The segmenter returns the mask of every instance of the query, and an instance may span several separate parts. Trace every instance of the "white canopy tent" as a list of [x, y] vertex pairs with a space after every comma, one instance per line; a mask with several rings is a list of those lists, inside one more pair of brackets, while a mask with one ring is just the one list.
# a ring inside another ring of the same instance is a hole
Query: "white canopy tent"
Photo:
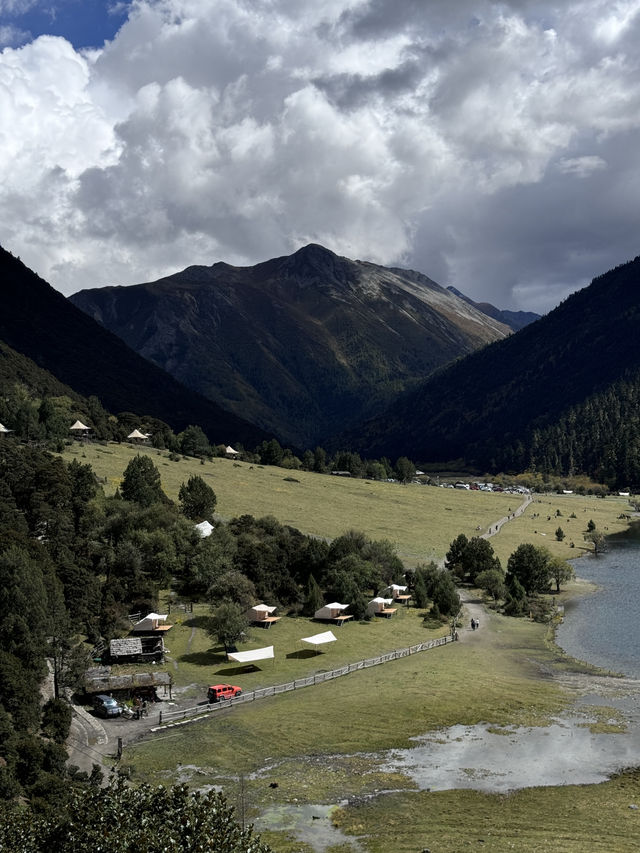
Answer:
[[7, 428], [2, 424], [0, 422], [0, 434], [7, 434], [11, 432], [13, 431]]
[[321, 645], [327, 643], [336, 641], [337, 639], [331, 630], [305, 638], [301, 638], [301, 642], [309, 643], [315, 646]]
[[251, 663], [256, 661], [274, 658], [274, 647], [272, 646], [262, 648], [248, 651], [228, 653], [228, 659], [243, 664]]
[[132, 632], [163, 632], [169, 630], [173, 625], [159, 624], [166, 621], [168, 614], [149, 613], [133, 625]]
[[130, 440], [134, 440], [145, 441], [148, 439], [148, 435], [143, 433], [136, 428], [126, 437]]
[[203, 521], [194, 525], [199, 534], [201, 538], [205, 538], [211, 535], [214, 527], [207, 519]]

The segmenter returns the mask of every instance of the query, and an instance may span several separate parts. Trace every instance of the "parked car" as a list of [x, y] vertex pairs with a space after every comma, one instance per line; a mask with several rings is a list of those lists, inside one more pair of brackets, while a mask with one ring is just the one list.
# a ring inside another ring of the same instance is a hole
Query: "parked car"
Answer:
[[227, 684], [217, 684], [209, 687], [207, 693], [209, 703], [217, 702], [223, 700], [234, 698], [242, 693], [242, 689], [238, 686]]
[[94, 711], [105, 718], [119, 716], [122, 710], [121, 707], [113, 697], [103, 694], [99, 694], [93, 698], [92, 702]]

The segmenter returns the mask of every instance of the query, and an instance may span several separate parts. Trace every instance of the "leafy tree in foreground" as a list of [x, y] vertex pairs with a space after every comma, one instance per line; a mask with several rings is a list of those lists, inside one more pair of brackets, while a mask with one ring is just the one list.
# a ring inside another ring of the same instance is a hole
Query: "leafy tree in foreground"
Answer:
[[528, 543], [523, 543], [510, 556], [507, 563], [507, 574], [518, 579], [527, 594], [545, 592], [549, 589], [551, 574], [550, 566], [551, 556], [546, 548]]
[[186, 484], [182, 483], [179, 490], [179, 499], [183, 514], [192, 521], [212, 520], [213, 513], [217, 502], [217, 498], [213, 489], [198, 475], [190, 476]]
[[595, 529], [584, 535], [584, 540], [593, 544], [594, 549], [594, 553], [597, 554], [605, 549], [605, 535]]
[[244, 831], [234, 819], [233, 812], [220, 792], [192, 793], [183, 785], [168, 790], [162, 787], [128, 787], [121, 779], [107, 788], [72, 789], [64, 817], [37, 816], [21, 806], [8, 805], [0, 810], [0, 850], [15, 851], [22, 853], [95, 853], [100, 850], [107, 850], [111, 853], [209, 853], [271, 853], [271, 848], [254, 835], [252, 828]]
[[318, 609], [319, 609], [323, 606], [324, 602], [323, 596], [319, 586], [313, 575], [310, 575], [307, 583], [307, 590], [302, 611], [303, 615], [312, 617]]
[[457, 538], [451, 542], [449, 550], [446, 555], [446, 568], [450, 570], [453, 574], [460, 578], [464, 577], [465, 572], [464, 565], [464, 554], [469, 542], [465, 534], [459, 534]]
[[150, 506], [154, 503], [168, 500], [161, 487], [160, 473], [149, 456], [137, 454], [127, 465], [120, 488], [121, 495], [125, 500], [134, 502], [146, 507]]
[[246, 639], [248, 632], [249, 624], [242, 606], [232, 602], [222, 604], [215, 608], [214, 614], [211, 620], [209, 632], [216, 640], [224, 646], [227, 652], [242, 639]]
[[494, 553], [493, 548], [489, 541], [480, 537], [473, 537], [468, 543], [462, 554], [462, 566], [471, 584], [476, 584], [478, 576], [482, 573], [494, 570], [501, 572], [502, 570], [499, 558]]
[[487, 592], [492, 597], [494, 601], [505, 597], [506, 592], [504, 571], [498, 568], [493, 568], [482, 571], [478, 574], [475, 580], [476, 585], [481, 589]]
[[198, 457], [210, 456], [213, 453], [208, 439], [201, 427], [197, 426], [191, 425], [178, 435], [178, 440], [182, 453], [189, 456]]
[[550, 575], [556, 584], [556, 592], [560, 593], [560, 586], [572, 580], [575, 576], [575, 571], [572, 565], [565, 560], [559, 557], [552, 557], [550, 563]]

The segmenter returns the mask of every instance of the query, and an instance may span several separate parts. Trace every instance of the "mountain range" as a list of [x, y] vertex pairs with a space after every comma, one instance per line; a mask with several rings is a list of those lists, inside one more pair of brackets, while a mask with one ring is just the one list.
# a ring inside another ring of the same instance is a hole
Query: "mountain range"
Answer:
[[223, 263], [190, 267], [153, 283], [84, 290], [70, 297], [71, 302], [124, 340], [132, 349], [219, 405], [279, 436], [284, 442], [302, 448], [324, 443], [331, 435], [380, 412], [399, 395], [445, 364], [511, 332], [510, 328], [420, 273], [344, 258], [314, 243], [292, 254], [246, 268]]
[[475, 307], [476, 309], [511, 328], [514, 331], [518, 331], [538, 319], [541, 316], [533, 312], [519, 311], [513, 311], [504, 309], [500, 309], [489, 303], [485, 302], [479, 303], [472, 300], [453, 286], [450, 286], [446, 289]]
[[432, 462], [456, 460], [484, 471], [535, 469], [558, 474], [586, 473], [600, 480], [640, 487], [640, 349], [637, 342], [640, 325], [640, 257], [595, 278], [589, 286], [571, 295], [553, 311], [504, 340], [497, 341], [441, 370], [400, 399], [380, 417], [334, 439], [338, 446], [352, 446], [369, 456], [412, 454], [411, 458]]
[[[158, 347], [177, 370], [183, 356], [195, 364], [193, 352], [206, 356], [212, 339], [222, 339], [213, 362], [227, 367], [227, 393], [239, 403], [255, 395], [264, 413], [271, 411], [264, 400], [281, 401], [278, 422], [289, 426], [283, 431], [261, 429], [184, 386], [59, 294], [10, 254], [0, 248], [0, 284], [3, 299], [0, 317], [0, 383], [26, 382], [42, 394], [95, 395], [113, 412], [130, 411], [159, 418], [178, 430], [191, 423], [201, 425], [212, 442], [241, 442], [251, 449], [271, 434], [286, 443], [288, 436], [308, 436], [309, 422], [326, 404], [330, 413], [321, 412], [325, 449], [354, 450], [369, 458], [407, 456], [419, 463], [454, 464], [486, 472], [531, 470], [561, 476], [584, 474], [612, 485], [640, 490], [640, 348], [636, 345], [640, 317], [640, 257], [607, 272], [547, 314], [513, 333], [466, 301], [418, 274], [340, 258], [315, 245], [247, 269], [227, 266], [193, 267], [154, 284], [97, 291], [93, 311], [103, 311], [124, 326], [130, 312], [129, 335]], [[89, 305], [89, 293], [76, 296]]]

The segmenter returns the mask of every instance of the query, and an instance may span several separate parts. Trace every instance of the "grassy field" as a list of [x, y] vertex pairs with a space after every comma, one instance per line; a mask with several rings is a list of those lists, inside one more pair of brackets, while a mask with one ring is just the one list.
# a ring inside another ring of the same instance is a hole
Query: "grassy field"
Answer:
[[[509, 850], [581, 853], [586, 849], [622, 853], [637, 849], [639, 818], [629, 805], [640, 802], [639, 775], [628, 773], [602, 785], [528, 789], [509, 795], [484, 795], [472, 791], [418, 792], [407, 777], [381, 770], [380, 751], [410, 746], [412, 737], [452, 725], [485, 722], [497, 728], [518, 725], [543, 726], [573, 700], [551, 676], [573, 665], [554, 647], [547, 626], [487, 613], [481, 632], [456, 643], [346, 676], [331, 682], [222, 711], [208, 718], [126, 746], [122, 761], [134, 779], [166, 784], [184, 780], [194, 787], [221, 786], [230, 801], [248, 820], [291, 807], [343, 803], [332, 815], [349, 839], [327, 845], [326, 851], [414, 851], [428, 848], [435, 853], [452, 853], [476, 847], [496, 853]], [[308, 533], [331, 538], [355, 527], [373, 538], [390, 538], [407, 564], [443, 557], [452, 539], [462, 531], [472, 537], [517, 508], [516, 496], [350, 480], [221, 460], [201, 464], [195, 460], [170, 461], [165, 453], [151, 452], [168, 495], [175, 500], [181, 483], [197, 472], [216, 490], [220, 517], [269, 514]], [[201, 626], [206, 607], [197, 605], [194, 614], [173, 614], [168, 667], [184, 696], [201, 702], [208, 682], [228, 679], [248, 690], [298, 677], [435, 636], [415, 608], [402, 609], [393, 619], [349, 624], [335, 632], [338, 639], [319, 656], [303, 654], [300, 638], [324, 629], [306, 619], [286, 617], [266, 632], [255, 629], [248, 647], [274, 644], [276, 657], [253, 672], [236, 670], [212, 643]], [[602, 532], [613, 533], [626, 528], [627, 499], [539, 495], [521, 518], [509, 522], [491, 541], [503, 564], [521, 541], [544, 545], [568, 559], [583, 553], [583, 534], [590, 518]], [[109, 492], [114, 490], [137, 447], [89, 445], [71, 447], [64, 456], [91, 463]], [[313, 853], [315, 848], [274, 827], [261, 833], [278, 853]], [[567, 533], [562, 544], [554, 539], [558, 525]]]
[[[520, 496], [342, 478], [218, 459], [201, 464], [199, 460], [186, 458], [171, 462], [166, 452], [123, 444], [75, 443], [65, 451], [64, 457], [91, 464], [107, 494], [114, 493], [128, 463], [137, 453], [148, 452], [160, 472], [163, 488], [170, 498], [177, 500], [180, 485], [196, 473], [214, 489], [218, 499], [217, 511], [224, 520], [248, 513], [256, 517], [270, 515], [309, 534], [333, 539], [350, 529], [362, 530], [374, 539], [387, 539], [393, 543], [407, 566], [444, 557], [451, 541], [461, 532], [471, 537], [487, 530], [495, 522], [514, 511], [521, 501]], [[578, 556], [584, 546], [582, 536], [591, 517], [599, 529], [609, 528], [611, 533], [626, 528], [626, 521], [616, 517], [629, 509], [628, 500], [619, 496], [603, 499], [561, 495], [536, 497], [525, 516], [508, 523], [491, 541], [504, 566], [510, 553], [524, 540], [546, 545], [554, 552], [567, 558]], [[555, 531], [560, 525], [567, 535], [563, 543], [555, 542]]]
[[[456, 643], [363, 671], [320, 685], [218, 712], [215, 716], [126, 747], [124, 761], [135, 779], [167, 784], [179, 779], [197, 787], [217, 784], [250, 821], [265, 812], [320, 803], [345, 803], [332, 817], [345, 833], [359, 837], [360, 850], [379, 851], [460, 851], [484, 842], [486, 850], [564, 851], [574, 853], [588, 849], [618, 851], [632, 850], [628, 832], [639, 821], [628, 805], [640, 801], [639, 776], [630, 774], [603, 785], [533, 789], [508, 795], [486, 795], [468, 791], [419, 793], [405, 776], [380, 770], [380, 751], [410, 746], [412, 737], [457, 723], [469, 726], [483, 721], [497, 728], [521, 725], [544, 726], [571, 701], [548, 675], [567, 663], [549, 643], [546, 626], [488, 613], [481, 633]], [[428, 636], [418, 612], [410, 608], [394, 626], [394, 619], [370, 625], [350, 624], [339, 630], [337, 644], [325, 655], [296, 660], [300, 672], [337, 665], [343, 657], [358, 659], [374, 645], [384, 646], [388, 637], [379, 632], [396, 631], [399, 640]], [[248, 687], [287, 680], [293, 674], [290, 660], [277, 653], [275, 663], [267, 662], [259, 673], [230, 673], [224, 662], [200, 662], [205, 671]], [[284, 620], [264, 634], [278, 648], [289, 642], [295, 647], [307, 620]], [[314, 849], [272, 829], [261, 834], [281, 853]], [[187, 667], [198, 666], [198, 661], [186, 660]], [[343, 845], [335, 850], [357, 849]]]

